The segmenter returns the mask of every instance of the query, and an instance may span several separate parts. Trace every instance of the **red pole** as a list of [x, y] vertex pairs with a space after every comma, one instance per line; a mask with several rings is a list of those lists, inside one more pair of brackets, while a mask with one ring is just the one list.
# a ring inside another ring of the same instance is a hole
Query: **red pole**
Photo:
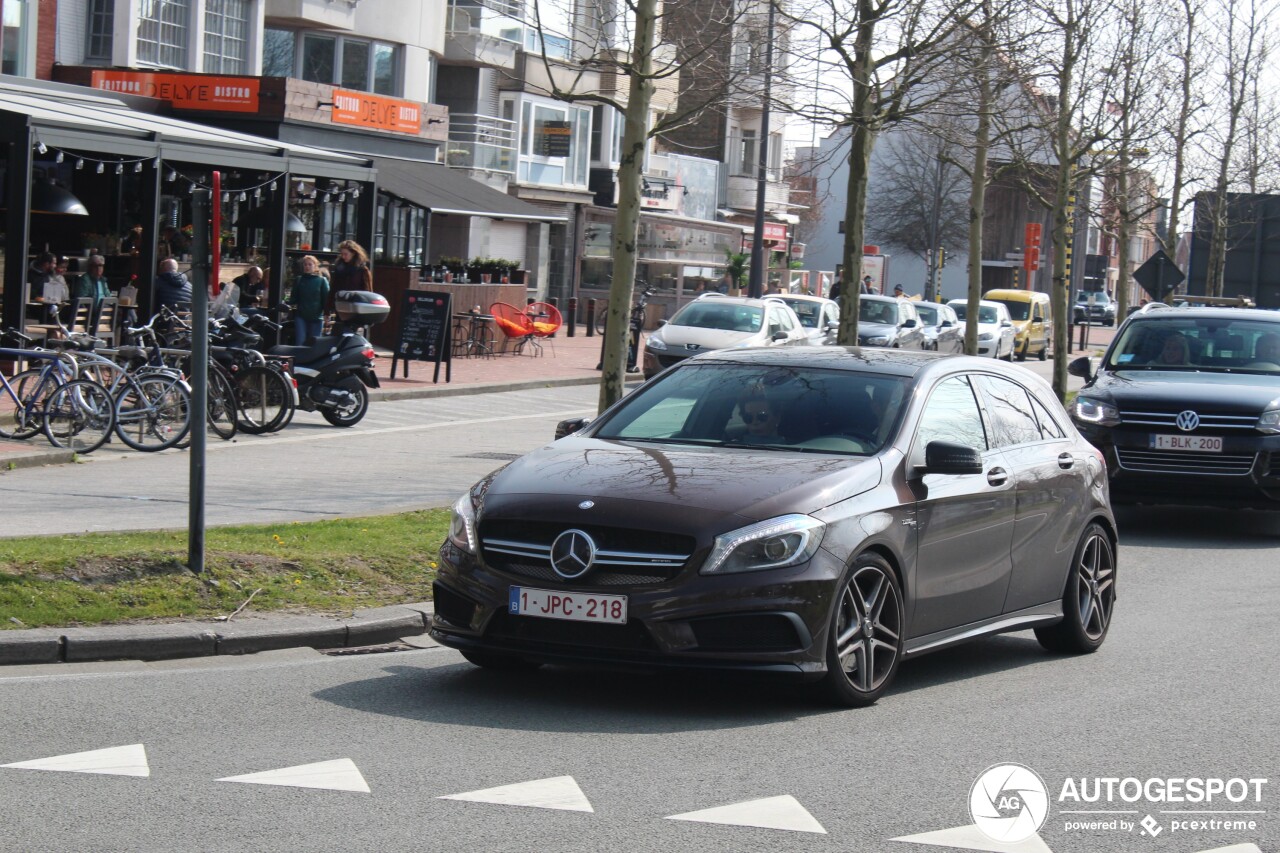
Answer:
[[215, 170], [212, 174], [211, 224], [210, 233], [211, 267], [210, 282], [211, 292], [215, 297], [220, 294], [221, 289], [219, 272], [221, 243], [221, 207], [220, 172]]

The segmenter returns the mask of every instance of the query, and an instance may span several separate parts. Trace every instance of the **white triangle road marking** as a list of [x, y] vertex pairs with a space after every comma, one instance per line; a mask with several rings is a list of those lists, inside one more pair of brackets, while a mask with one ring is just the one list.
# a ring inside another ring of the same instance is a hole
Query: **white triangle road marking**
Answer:
[[352, 760], [344, 758], [218, 779], [217, 781], [234, 782], [370, 793], [370, 787]]
[[792, 795], [782, 795], [670, 816], [666, 819], [815, 833], [826, 834], [826, 830]]
[[588, 812], [595, 811], [572, 776], [560, 776], [463, 793], [438, 797], [444, 799], [527, 807]]
[[1201, 851], [1201, 853], [1262, 853], [1261, 849], [1255, 844], [1251, 843], [1242, 843], [1224, 847]]
[[2, 765], [4, 767], [53, 771], [148, 777], [150, 773], [143, 743], [100, 749]]
[[961, 827], [900, 837], [891, 840], [896, 841], [966, 850], [985, 851], [989, 853], [1053, 853], [1039, 835], [1034, 835], [1022, 841], [1014, 843], [997, 842], [991, 839], [974, 824]]

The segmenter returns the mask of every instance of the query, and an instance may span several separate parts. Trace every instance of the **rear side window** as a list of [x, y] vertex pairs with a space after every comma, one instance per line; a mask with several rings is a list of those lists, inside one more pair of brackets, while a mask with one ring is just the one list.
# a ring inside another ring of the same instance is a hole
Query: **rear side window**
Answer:
[[1056, 418], [1051, 415], [1048, 410], [1035, 396], [1031, 395], [1032, 407], [1040, 426], [1042, 434], [1045, 439], [1061, 439], [1066, 438], [1066, 433]]
[[996, 447], [1013, 446], [1042, 440], [1041, 431], [1026, 390], [1016, 383], [1000, 377], [982, 376], [979, 380], [991, 419], [991, 444]]
[[985, 451], [988, 447], [987, 438], [978, 406], [968, 377], [956, 376], [940, 382], [933, 390], [922, 414], [917, 434], [918, 446], [923, 450], [931, 441], [946, 441]]

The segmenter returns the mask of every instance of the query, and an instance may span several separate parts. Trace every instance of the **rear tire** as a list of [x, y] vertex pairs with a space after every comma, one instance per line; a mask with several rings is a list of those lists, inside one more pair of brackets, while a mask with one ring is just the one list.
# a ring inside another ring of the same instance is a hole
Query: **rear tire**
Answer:
[[[42, 380], [42, 368], [30, 368], [16, 374], [7, 381], [23, 404], [22, 410], [12, 408], [12, 400], [5, 394], [2, 399], [4, 404], [0, 409], [0, 438], [27, 439], [41, 432], [43, 405], [61, 383], [56, 374], [51, 372]], [[27, 400], [33, 394], [37, 395], [34, 400]]]
[[827, 637], [827, 674], [818, 685], [832, 703], [847, 707], [861, 707], [876, 702], [893, 681], [900, 663], [905, 635], [903, 598], [896, 574], [886, 560], [873, 553], [864, 553], [844, 572], [838, 585]]
[[478, 667], [500, 671], [531, 671], [539, 668], [543, 665], [538, 662], [499, 653], [466, 650], [460, 652], [467, 661]]
[[185, 437], [190, 425], [191, 409], [189, 392], [181, 382], [171, 377], [160, 375], [138, 377], [119, 391], [115, 400], [115, 431], [124, 443], [134, 449], [146, 452], [160, 451], [175, 446]]
[[356, 397], [355, 403], [339, 409], [321, 409], [320, 411], [325, 420], [332, 425], [340, 427], [348, 427], [353, 426], [361, 420], [367, 412], [369, 404], [369, 398], [367, 390], [363, 384], [357, 384], [353, 387], [347, 387], [343, 389], [348, 391]]
[[1043, 362], [1047, 360], [1048, 348], [1047, 342], [1044, 347], [1040, 350], [1039, 355], [1039, 360]]
[[237, 406], [237, 426], [248, 434], [261, 434], [281, 430], [292, 418], [293, 402], [293, 391], [282, 373], [263, 366], [251, 366], [240, 371], [235, 378]]
[[1035, 629], [1036, 639], [1048, 651], [1067, 653], [1092, 653], [1101, 646], [1109, 630], [1116, 597], [1116, 560], [1114, 547], [1107, 533], [1101, 525], [1092, 522], [1083, 532], [1074, 555], [1062, 601], [1064, 616], [1062, 621], [1051, 626]]
[[106, 442], [114, 427], [114, 403], [108, 391], [98, 382], [87, 379], [77, 379], [62, 385], [47, 398], [43, 414], [43, 429], [50, 443], [57, 447], [69, 449], [80, 454], [88, 454], [99, 448]]

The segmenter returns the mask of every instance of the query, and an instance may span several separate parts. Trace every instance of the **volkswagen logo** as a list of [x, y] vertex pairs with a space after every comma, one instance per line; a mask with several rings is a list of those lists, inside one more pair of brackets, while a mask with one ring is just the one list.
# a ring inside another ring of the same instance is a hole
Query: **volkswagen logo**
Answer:
[[561, 533], [552, 543], [550, 557], [552, 567], [557, 574], [566, 579], [575, 579], [585, 574], [592, 565], [596, 554], [596, 545], [588, 534], [578, 529], [570, 529]]
[[1178, 414], [1175, 422], [1178, 428], [1186, 433], [1197, 429], [1200, 424], [1200, 419], [1197, 412], [1190, 410], [1185, 410]]

